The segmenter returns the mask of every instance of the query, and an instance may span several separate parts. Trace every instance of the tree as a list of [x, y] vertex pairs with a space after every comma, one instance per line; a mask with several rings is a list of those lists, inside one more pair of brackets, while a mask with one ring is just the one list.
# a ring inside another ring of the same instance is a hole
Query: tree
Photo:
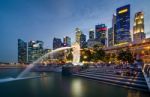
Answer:
[[107, 53], [109, 54], [105, 54], [104, 61], [105, 62], [109, 62], [111, 59], [111, 54]]
[[102, 49], [95, 49], [95, 52], [93, 54], [93, 59], [94, 61], [98, 61], [99, 60], [104, 61], [105, 55], [105, 51]]
[[124, 62], [126, 62], [133, 63], [134, 59], [134, 58], [130, 50], [128, 49], [124, 51], [124, 50], [119, 51], [118, 56], [118, 60], [120, 60]]
[[92, 57], [91, 51], [86, 49], [85, 49], [81, 51], [81, 59], [79, 60], [84, 61], [89, 61], [87, 62], [91, 61]]

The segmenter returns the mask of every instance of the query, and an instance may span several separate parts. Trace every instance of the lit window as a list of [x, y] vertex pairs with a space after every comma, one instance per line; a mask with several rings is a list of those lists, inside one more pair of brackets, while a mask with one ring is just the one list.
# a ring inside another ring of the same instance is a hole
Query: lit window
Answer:
[[121, 14], [124, 13], [128, 11], [128, 9], [122, 9], [124, 10], [121, 10], [117, 13]]

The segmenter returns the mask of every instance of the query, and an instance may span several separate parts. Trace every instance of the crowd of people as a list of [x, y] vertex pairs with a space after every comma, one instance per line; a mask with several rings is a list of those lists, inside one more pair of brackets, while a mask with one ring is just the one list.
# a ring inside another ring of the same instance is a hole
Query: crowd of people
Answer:
[[94, 71], [94, 69], [100, 71], [106, 72], [113, 71], [115, 74], [125, 76], [131, 76], [135, 77], [139, 75], [138, 74], [141, 72], [141, 68], [139, 68], [137, 64], [116, 64], [118, 65], [114, 64], [106, 64], [102, 63], [104, 64], [99, 64], [89, 65], [89, 69], [93, 69]]

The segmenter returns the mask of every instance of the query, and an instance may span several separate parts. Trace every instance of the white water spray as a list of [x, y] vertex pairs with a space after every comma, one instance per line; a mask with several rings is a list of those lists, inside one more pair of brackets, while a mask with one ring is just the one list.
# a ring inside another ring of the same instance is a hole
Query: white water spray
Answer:
[[80, 62], [79, 64], [80, 60], [80, 45], [77, 43], [76, 43], [71, 47], [63, 47], [53, 50], [50, 52], [44, 55], [32, 63], [27, 66], [25, 70], [20, 73], [16, 78], [12, 78], [0, 79], [0, 83], [12, 81], [24, 79], [33, 78], [37, 78], [35, 77], [24, 77], [34, 66], [45, 58], [46, 58], [50, 55], [60, 51], [63, 51], [64, 50], [73, 48], [73, 53], [72, 51], [73, 56], [73, 60], [72, 64], [75, 65], [82, 65]]
[[42, 59], [46, 58], [50, 55], [57, 52], [68, 49], [72, 48], [70, 47], [62, 47], [57, 49], [56, 49], [46, 54], [35, 61], [33, 63], [29, 64], [29, 65], [24, 71], [19, 74], [17, 78], [21, 78], [22, 77], [32, 69], [35, 65], [35, 64], [40, 62], [41, 60], [42, 62]]

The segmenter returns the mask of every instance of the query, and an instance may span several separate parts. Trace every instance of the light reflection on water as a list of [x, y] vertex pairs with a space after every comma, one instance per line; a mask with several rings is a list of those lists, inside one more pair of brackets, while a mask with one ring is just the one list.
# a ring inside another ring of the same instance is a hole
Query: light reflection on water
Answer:
[[127, 97], [150, 97], [150, 92], [148, 96], [148, 94], [143, 92], [142, 94], [140, 91], [128, 90], [128, 94]]
[[[5, 83], [4, 84], [0, 84], [0, 97], [150, 97], [148, 93], [132, 90], [127, 89], [125, 88], [114, 86], [103, 84], [99, 82], [94, 80], [90, 80], [86, 78], [79, 77], [65, 76], [60, 75], [62, 74], [56, 73], [30, 73], [29, 76], [38, 76], [36, 75], [44, 76], [48, 76], [34, 79], [30, 79]], [[6, 73], [8, 73], [12, 74], [12, 70], [11, 73], [7, 71], [8, 72], [2, 72], [5, 73], [9, 76], [10, 75]]]
[[128, 93], [127, 97], [140, 97], [140, 92], [133, 91], [129, 90]]
[[[42, 77], [40, 79], [43, 85], [42, 85], [44, 90], [48, 90], [49, 86], [48, 88], [48, 85], [50, 81], [50, 77]], [[40, 76], [47, 76], [47, 74], [46, 73], [42, 73], [42, 75]]]
[[73, 97], [82, 97], [83, 89], [82, 81], [78, 79], [74, 80], [73, 80], [71, 84], [71, 90]]

